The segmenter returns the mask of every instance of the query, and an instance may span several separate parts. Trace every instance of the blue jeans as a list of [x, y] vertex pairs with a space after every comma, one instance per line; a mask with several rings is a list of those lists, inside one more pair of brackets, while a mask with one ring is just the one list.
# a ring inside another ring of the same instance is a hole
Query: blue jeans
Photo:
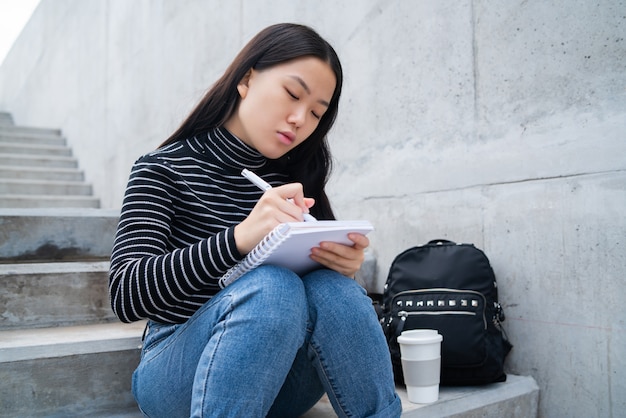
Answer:
[[352, 280], [330, 270], [318, 270], [301, 278], [289, 270], [272, 266], [262, 266], [245, 275], [220, 292], [204, 305], [186, 323], [174, 325], [149, 321], [141, 361], [133, 376], [133, 393], [143, 413], [149, 417], [297, 417], [309, 410], [326, 392], [338, 417], [400, 417], [401, 403], [395, 391], [389, 352], [374, 310], [362, 287]]

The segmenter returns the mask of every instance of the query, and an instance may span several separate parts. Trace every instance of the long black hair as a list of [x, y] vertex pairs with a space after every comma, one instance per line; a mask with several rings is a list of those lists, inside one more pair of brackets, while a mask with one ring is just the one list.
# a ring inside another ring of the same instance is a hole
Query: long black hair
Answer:
[[328, 107], [315, 130], [305, 141], [276, 161], [289, 175], [292, 181], [303, 183], [305, 195], [316, 199], [316, 203], [311, 210], [312, 214], [321, 219], [335, 219], [325, 189], [332, 166], [332, 159], [326, 137], [336, 118], [343, 81], [342, 67], [334, 48], [309, 26], [287, 23], [283, 23], [267, 27], [250, 40], [239, 53], [222, 76], [209, 90], [195, 108], [181, 125], [161, 146], [198, 135], [225, 124], [235, 112], [240, 100], [237, 86], [250, 69], [262, 70], [295, 59], [305, 57], [316, 57], [328, 63], [336, 78], [336, 85]]

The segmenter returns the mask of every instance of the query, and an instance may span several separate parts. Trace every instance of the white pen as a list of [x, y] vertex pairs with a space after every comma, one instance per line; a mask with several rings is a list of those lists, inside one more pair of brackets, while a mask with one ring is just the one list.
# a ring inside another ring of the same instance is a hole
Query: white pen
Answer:
[[[260, 177], [254, 173], [246, 169], [243, 169], [241, 174], [252, 183], [261, 189], [261, 190], [266, 191], [272, 188], [270, 184], [266, 182]], [[317, 221], [317, 219], [311, 215], [303, 212], [303, 217], [305, 221]], [[290, 201], [293, 203], [293, 199], [286, 199]]]

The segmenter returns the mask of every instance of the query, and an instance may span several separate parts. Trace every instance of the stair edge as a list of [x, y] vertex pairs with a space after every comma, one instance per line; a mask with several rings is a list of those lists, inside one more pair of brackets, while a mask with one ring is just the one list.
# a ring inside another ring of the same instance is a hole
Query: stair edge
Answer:
[[0, 364], [5, 363], [28, 360], [33, 360], [77, 355], [140, 349], [141, 345], [141, 339], [145, 325], [145, 321], [140, 321], [130, 324], [124, 324], [120, 322], [112, 323], [63, 327], [0, 331]]

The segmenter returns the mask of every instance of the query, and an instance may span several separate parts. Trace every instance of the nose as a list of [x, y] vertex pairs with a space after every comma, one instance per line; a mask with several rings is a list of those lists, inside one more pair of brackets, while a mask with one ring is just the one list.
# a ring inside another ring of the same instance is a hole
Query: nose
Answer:
[[288, 123], [292, 124], [296, 127], [300, 127], [305, 123], [306, 119], [306, 115], [307, 109], [303, 106], [298, 106], [293, 108], [290, 113], [288, 117]]

